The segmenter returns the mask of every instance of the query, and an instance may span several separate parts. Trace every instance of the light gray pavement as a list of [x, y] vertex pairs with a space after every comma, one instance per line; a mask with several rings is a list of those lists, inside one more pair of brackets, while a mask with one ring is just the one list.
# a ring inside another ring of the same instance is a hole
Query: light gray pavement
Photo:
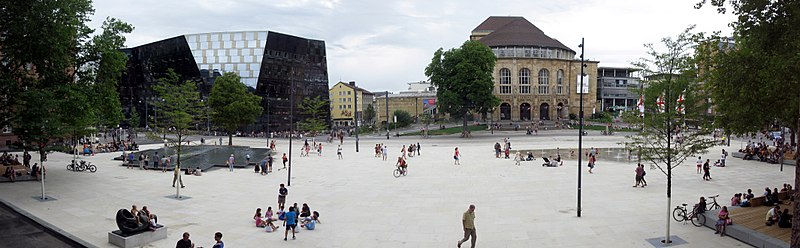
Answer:
[[[474, 138], [465, 140], [454, 136], [423, 139], [417, 137], [361, 138], [360, 153], [355, 153], [353, 138], [345, 140], [343, 147], [344, 160], [336, 160], [336, 144], [325, 143], [323, 156], [299, 157], [300, 140], [295, 142], [291, 184], [287, 203], [308, 203], [312, 209], [320, 212], [322, 223], [313, 231], [304, 230], [297, 234], [298, 240], [282, 241], [284, 226], [275, 233], [265, 233], [263, 229], [254, 227], [252, 217], [256, 208], [276, 207], [278, 185], [287, 181], [287, 170], [281, 170], [263, 177], [248, 169], [239, 169], [232, 173], [221, 169], [209, 171], [200, 177], [184, 176], [186, 187], [181, 193], [192, 198], [184, 200], [166, 198], [176, 193], [171, 186], [172, 173], [126, 169], [110, 159], [120, 153], [101, 154], [86, 159], [99, 166], [97, 174], [65, 171], [70, 155], [50, 154], [48, 163], [47, 194], [58, 200], [41, 202], [31, 197], [41, 194], [38, 181], [0, 184], [0, 197], [61, 229], [99, 247], [112, 247], [107, 241], [107, 232], [117, 229], [113, 217], [118, 209], [146, 205], [159, 216], [159, 222], [169, 227], [168, 239], [152, 243], [149, 247], [173, 247], [183, 232], [189, 232], [196, 245], [210, 247], [214, 232], [221, 231], [226, 244], [231, 247], [281, 246], [292, 247], [453, 247], [462, 236], [460, 217], [469, 204], [475, 204], [478, 247], [652, 247], [645, 239], [664, 236], [667, 215], [665, 193], [665, 176], [656, 170], [647, 170], [648, 188], [633, 188], [635, 162], [616, 162], [600, 157], [594, 174], [588, 174], [583, 165], [583, 217], [576, 217], [577, 161], [568, 159], [563, 167], [547, 168], [541, 166], [541, 159], [518, 166], [511, 160], [495, 159], [491, 150], [494, 143], [510, 135], [514, 149], [577, 148], [577, 131], [541, 131], [539, 136], [520, 136], [518, 132], [476, 133]], [[781, 173], [775, 165], [730, 158], [726, 168], [712, 168], [712, 181], [703, 181], [695, 171], [694, 161], [688, 161], [674, 171], [672, 204], [695, 203], [700, 196], [720, 194], [720, 204], [727, 204], [732, 194], [751, 188], [758, 194], [765, 186], [778, 187], [783, 183], [792, 182], [794, 167], [789, 166]], [[689, 242], [682, 247], [748, 247], [732, 238], [715, 236], [712, 230], [671, 221], [672, 233]], [[394, 179], [392, 171], [401, 146], [412, 143], [422, 143], [422, 156], [409, 159], [409, 176]], [[620, 147], [623, 136], [601, 136], [593, 134], [584, 138], [584, 147]], [[391, 158], [386, 162], [372, 156], [375, 143], [387, 143]], [[235, 138], [235, 145], [265, 146], [264, 139]], [[456, 145], [462, 153], [461, 166], [454, 166], [452, 156]], [[276, 158], [287, 151], [287, 140], [281, 139], [278, 143]], [[719, 158], [720, 147], [711, 150], [711, 159]]]

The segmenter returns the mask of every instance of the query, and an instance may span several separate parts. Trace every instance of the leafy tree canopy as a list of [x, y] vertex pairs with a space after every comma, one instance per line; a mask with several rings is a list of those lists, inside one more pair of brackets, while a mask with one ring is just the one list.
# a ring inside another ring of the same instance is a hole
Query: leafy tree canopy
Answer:
[[327, 100], [323, 100], [318, 96], [314, 98], [304, 98], [302, 104], [301, 102], [300, 110], [302, 114], [310, 115], [311, 117], [307, 118], [299, 123], [298, 124], [300, 129], [302, 130], [318, 132], [322, 131], [327, 130], [328, 126], [324, 114], [325, 110], [328, 108], [329, 104]]
[[227, 131], [229, 135], [229, 145], [232, 145], [232, 135], [239, 128], [245, 125], [254, 123], [259, 115], [262, 113], [263, 109], [260, 105], [261, 98], [248, 92], [245, 84], [241, 82], [241, 79], [236, 73], [228, 72], [216, 79], [210, 93], [209, 100], [209, 105], [213, 111], [211, 115], [213, 122]]

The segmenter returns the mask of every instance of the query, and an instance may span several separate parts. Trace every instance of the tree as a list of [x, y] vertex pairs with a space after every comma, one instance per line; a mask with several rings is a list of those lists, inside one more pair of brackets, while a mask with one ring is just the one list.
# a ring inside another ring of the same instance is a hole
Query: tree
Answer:
[[232, 138], [233, 134], [239, 128], [245, 125], [254, 123], [257, 117], [262, 113], [263, 109], [260, 105], [260, 97], [247, 92], [247, 86], [241, 82], [241, 79], [236, 73], [228, 72], [216, 79], [210, 93], [208, 106], [212, 109], [211, 117], [214, 123], [228, 132], [229, 140], [229, 145], [232, 145]]
[[304, 114], [311, 115], [311, 117], [307, 118], [299, 123], [299, 129], [307, 131], [315, 132], [319, 132], [323, 131], [327, 129], [327, 125], [326, 121], [323, 116], [325, 109], [327, 109], [329, 104], [327, 100], [323, 100], [318, 96], [314, 98], [304, 98], [301, 104], [300, 109], [301, 113]]
[[[158, 80], [158, 83], [154, 86], [154, 90], [163, 101], [157, 102], [158, 107], [164, 122], [171, 126], [177, 137], [173, 144], [177, 147], [177, 157], [175, 171], [180, 177], [181, 158], [182, 146], [184, 139], [188, 135], [187, 131], [193, 122], [195, 116], [201, 108], [200, 95], [194, 82], [189, 80], [181, 82], [178, 74], [172, 69], [168, 69], [166, 75]], [[176, 187], [176, 197], [180, 199], [180, 187]], [[165, 156], [170, 156], [166, 153]]]
[[140, 123], [140, 116], [136, 108], [131, 108], [130, 116], [128, 120], [128, 123], [131, 129], [131, 130], [135, 130], [135, 128], [139, 127]]
[[397, 121], [397, 127], [405, 127], [411, 124], [412, 120], [411, 114], [406, 111], [402, 110], [397, 110], [393, 112], [393, 116], [395, 116]]
[[363, 114], [364, 121], [370, 125], [374, 125], [376, 114], [376, 112], [374, 107], [372, 104], [368, 104], [368, 105], [364, 111]]
[[[730, 134], [742, 134], [756, 132], [774, 123], [792, 128], [792, 142], [799, 143], [800, 110], [800, 75], [794, 72], [800, 69], [800, 56], [797, 52], [800, 48], [800, 33], [796, 32], [796, 24], [800, 22], [800, 1], [733, 1], [717, 0], [710, 4], [723, 14], [732, 9], [732, 13], [738, 17], [730, 25], [734, 31], [732, 39], [735, 43], [732, 48], [715, 46], [721, 41], [728, 41], [714, 35], [705, 41], [712, 45], [704, 47], [700, 54], [702, 63], [707, 71], [703, 76], [717, 113], [716, 124]], [[795, 201], [793, 210], [791, 247], [800, 247], [800, 203]], [[795, 166], [795, 185], [800, 185], [800, 167]], [[701, 8], [707, 3], [702, 0], [694, 7]], [[800, 191], [794, 191], [794, 198], [800, 198]], [[796, 162], [800, 163], [799, 155]]]
[[[668, 51], [662, 52], [656, 51], [652, 44], [647, 44], [649, 58], [643, 58], [632, 64], [636, 67], [640, 68], [645, 76], [650, 78], [648, 87], [642, 92], [647, 100], [645, 105], [647, 110], [643, 118], [638, 111], [632, 111], [624, 115], [626, 122], [643, 127], [641, 132], [626, 137], [625, 145], [627, 149], [638, 151], [641, 159], [657, 167], [667, 178], [666, 194], [667, 198], [666, 220], [667, 224], [665, 241], [669, 244], [670, 230], [672, 183], [672, 170], [687, 159], [697, 154], [704, 153], [714, 145], [714, 140], [707, 138], [711, 131], [710, 125], [702, 125], [696, 130], [688, 130], [684, 124], [686, 120], [704, 119], [704, 105], [694, 104], [705, 97], [698, 90], [699, 86], [696, 76], [696, 69], [690, 51], [693, 44], [691, 40], [691, 27], [675, 38], [663, 38], [662, 42]], [[663, 103], [657, 104], [656, 99], [663, 98]], [[683, 103], [678, 102], [682, 97]]]
[[490, 48], [477, 41], [467, 41], [460, 47], [445, 51], [441, 48], [435, 52], [431, 62], [425, 69], [425, 74], [433, 85], [437, 86], [437, 108], [455, 118], [463, 118], [463, 132], [462, 137], [468, 137], [467, 118], [469, 111], [485, 114], [500, 103], [499, 99], [493, 94], [494, 83], [492, 74], [494, 69], [496, 59]]

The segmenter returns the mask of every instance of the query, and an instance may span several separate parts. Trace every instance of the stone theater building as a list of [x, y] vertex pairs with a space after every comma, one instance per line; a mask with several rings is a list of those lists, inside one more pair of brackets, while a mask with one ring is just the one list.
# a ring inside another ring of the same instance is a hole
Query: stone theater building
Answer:
[[[544, 32], [522, 17], [505, 17], [491, 16], [472, 31], [469, 40], [476, 40], [490, 47], [497, 58], [494, 73], [494, 94], [500, 98], [501, 103], [492, 114], [492, 120], [509, 121], [555, 120], [568, 118], [569, 114], [579, 114], [579, 85], [581, 66], [580, 58], [576, 56], [576, 52], [555, 39], [549, 37]], [[597, 105], [596, 86], [597, 61], [586, 61], [584, 72], [584, 90], [584, 110], [587, 119]], [[576, 47], [579, 41], [575, 41]]]

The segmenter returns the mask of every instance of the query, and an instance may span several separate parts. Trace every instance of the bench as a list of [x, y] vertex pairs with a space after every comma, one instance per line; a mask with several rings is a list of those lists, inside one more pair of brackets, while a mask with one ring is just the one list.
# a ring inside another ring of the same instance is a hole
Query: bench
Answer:
[[755, 197], [749, 201], [751, 207], [756, 207], [764, 205], [764, 204], [766, 201], [766, 197], [764, 196], [758, 196], [760, 197]]
[[[741, 208], [739, 207], [729, 207], [730, 217], [733, 221], [733, 224], [726, 227], [726, 233], [727, 235], [750, 245], [757, 247], [773, 247], [778, 248], [789, 247], [791, 232], [791, 228], [780, 228], [776, 225], [770, 226], [765, 226], [765, 216], [770, 207], [762, 206], [760, 207]], [[705, 226], [714, 229], [719, 210], [705, 212], [706, 219]]]

